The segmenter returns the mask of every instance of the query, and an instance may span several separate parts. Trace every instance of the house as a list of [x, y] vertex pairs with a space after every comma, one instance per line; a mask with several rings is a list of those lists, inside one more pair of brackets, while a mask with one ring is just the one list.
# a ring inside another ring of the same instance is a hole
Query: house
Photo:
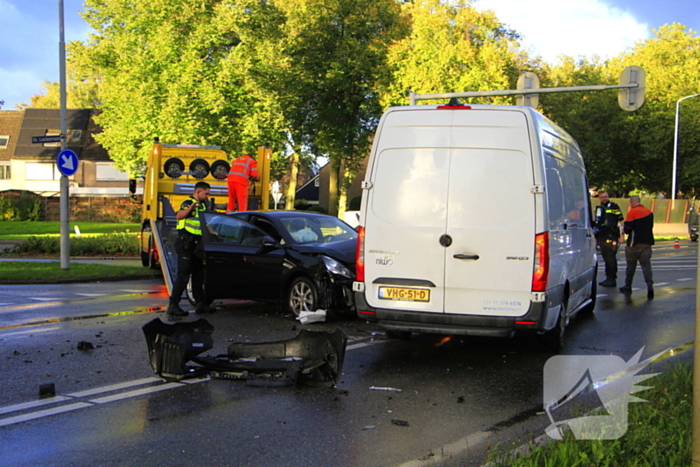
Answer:
[[[32, 143], [32, 137], [41, 136], [54, 136], [60, 134], [60, 109], [42, 109], [28, 108], [23, 110], [7, 111], [0, 111], [0, 191], [15, 190], [31, 191], [46, 197], [57, 196], [60, 192], [60, 180], [62, 176], [56, 165], [56, 158], [61, 150], [60, 143], [50, 143], [38, 144]], [[68, 109], [67, 114], [67, 147], [78, 155], [79, 165], [74, 175], [69, 178], [70, 196], [128, 196], [128, 174], [117, 170], [105, 149], [95, 141], [94, 135], [101, 130], [94, 120], [100, 111], [95, 109]]]

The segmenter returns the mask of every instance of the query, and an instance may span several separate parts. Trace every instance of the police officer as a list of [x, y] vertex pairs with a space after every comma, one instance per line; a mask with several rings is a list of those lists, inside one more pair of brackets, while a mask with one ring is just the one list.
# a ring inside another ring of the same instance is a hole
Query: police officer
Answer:
[[623, 217], [619, 205], [609, 200], [609, 194], [605, 191], [600, 191], [598, 197], [601, 204], [596, 211], [596, 237], [601, 254], [605, 263], [605, 269], [606, 279], [598, 284], [605, 287], [616, 287], [616, 283], [618, 267], [617, 262], [617, 255], [621, 234], [619, 224], [623, 221]]
[[178, 274], [172, 289], [166, 315], [178, 317], [187, 316], [188, 312], [182, 309], [179, 304], [181, 296], [186, 287], [191, 274], [192, 278], [193, 294], [196, 303], [195, 308], [196, 313], [214, 312], [214, 308], [203, 303], [203, 286], [202, 235], [199, 214], [207, 209], [206, 204], [210, 194], [210, 185], [206, 182], [201, 181], [195, 184], [193, 195], [182, 202], [180, 209], [176, 215], [178, 236], [175, 242], [175, 248], [178, 259]]
[[248, 207], [248, 188], [250, 179], [255, 181], [259, 180], [259, 178], [256, 161], [248, 154], [244, 154], [233, 161], [231, 167], [227, 180], [228, 184], [228, 199], [227, 212], [233, 212], [236, 204], [239, 211], [246, 211]]

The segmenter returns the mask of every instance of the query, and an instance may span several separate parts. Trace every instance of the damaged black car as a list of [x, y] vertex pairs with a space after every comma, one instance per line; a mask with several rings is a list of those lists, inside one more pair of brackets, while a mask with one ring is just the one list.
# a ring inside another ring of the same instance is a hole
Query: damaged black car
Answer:
[[229, 214], [206, 212], [201, 214], [205, 267], [204, 289], [206, 301], [210, 303], [216, 299], [232, 298], [281, 302], [297, 317], [304, 311], [328, 310], [353, 312], [353, 305], [351, 288], [354, 277], [357, 233], [352, 227], [336, 217], [315, 213], [292, 211], [273, 211], [269, 212], [244, 212]]

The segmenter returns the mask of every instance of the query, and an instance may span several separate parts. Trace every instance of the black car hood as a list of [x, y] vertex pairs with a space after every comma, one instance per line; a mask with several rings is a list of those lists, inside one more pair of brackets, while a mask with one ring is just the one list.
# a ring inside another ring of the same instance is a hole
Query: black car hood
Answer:
[[308, 254], [323, 254], [341, 262], [348, 266], [354, 267], [356, 259], [357, 240], [349, 240], [345, 241], [337, 242], [326, 244], [300, 244], [290, 245], [293, 249], [301, 253]]

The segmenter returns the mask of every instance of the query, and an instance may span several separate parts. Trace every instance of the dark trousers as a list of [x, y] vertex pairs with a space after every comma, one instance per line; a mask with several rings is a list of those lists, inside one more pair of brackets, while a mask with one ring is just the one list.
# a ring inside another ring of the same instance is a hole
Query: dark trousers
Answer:
[[611, 242], [602, 241], [599, 244], [601, 254], [605, 264], [605, 269], [606, 279], [615, 280], [617, 279], [618, 266], [617, 257], [618, 246], [616, 242], [614, 246]]
[[627, 246], [625, 249], [626, 263], [627, 263], [626, 270], [625, 287], [631, 288], [636, 268], [637, 262], [639, 262], [642, 270], [647, 287], [650, 290], [653, 286], [653, 278], [651, 264], [652, 249], [651, 245], [643, 244], [639, 244], [632, 246]]
[[[179, 304], [182, 294], [185, 290], [189, 281], [190, 274], [192, 278], [192, 293], [196, 303], [203, 302], [203, 290], [204, 270], [203, 261], [196, 253], [196, 245], [199, 240], [191, 240], [187, 242], [182, 242], [182, 234], [175, 243], [178, 260], [177, 276], [170, 294], [169, 305], [174, 306]], [[183, 243], [187, 244], [186, 248]]]

